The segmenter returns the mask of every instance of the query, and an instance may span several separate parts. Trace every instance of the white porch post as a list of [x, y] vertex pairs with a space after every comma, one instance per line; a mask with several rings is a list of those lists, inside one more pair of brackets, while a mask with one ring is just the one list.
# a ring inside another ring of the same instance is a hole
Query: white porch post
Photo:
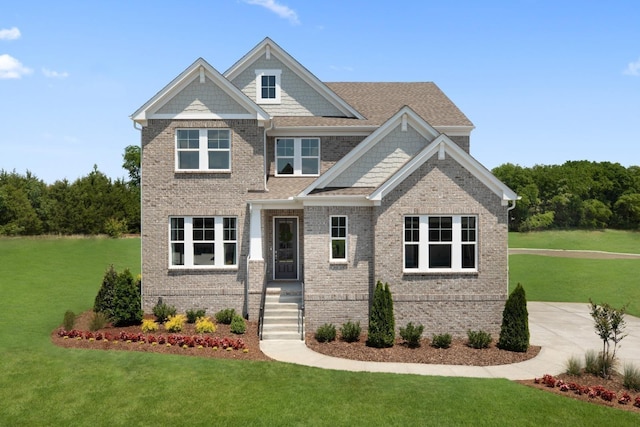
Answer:
[[263, 257], [261, 228], [261, 219], [262, 205], [250, 203], [249, 207], [250, 213], [250, 260], [255, 261], [262, 261]]

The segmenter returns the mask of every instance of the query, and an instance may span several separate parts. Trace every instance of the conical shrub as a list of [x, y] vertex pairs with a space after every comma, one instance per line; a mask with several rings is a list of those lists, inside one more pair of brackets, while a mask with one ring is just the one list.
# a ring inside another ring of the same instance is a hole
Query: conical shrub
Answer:
[[529, 346], [530, 335], [528, 325], [528, 313], [526, 305], [526, 295], [523, 287], [519, 283], [509, 297], [505, 305], [500, 335], [497, 347], [504, 350], [519, 352], [526, 352]]
[[366, 345], [371, 347], [382, 348], [392, 347], [395, 340], [395, 323], [393, 311], [393, 303], [391, 293], [388, 284], [383, 285], [382, 282], [378, 281], [374, 293], [372, 307], [370, 313], [368, 335]]

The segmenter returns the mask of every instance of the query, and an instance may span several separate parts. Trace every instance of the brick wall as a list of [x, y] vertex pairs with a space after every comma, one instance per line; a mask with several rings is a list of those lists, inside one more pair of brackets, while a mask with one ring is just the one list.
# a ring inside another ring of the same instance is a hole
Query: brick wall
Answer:
[[[142, 131], [142, 247], [143, 309], [148, 312], [161, 296], [166, 303], [176, 306], [179, 311], [195, 308], [204, 308], [212, 314], [221, 309], [230, 307], [242, 313], [245, 303], [246, 257], [249, 245], [249, 220], [246, 202], [248, 190], [257, 190], [263, 187], [263, 156], [262, 130], [254, 120], [201, 121], [188, 120], [151, 120]], [[238, 217], [238, 267], [224, 270], [178, 270], [169, 268], [169, 216], [210, 216], [224, 215]], [[175, 172], [175, 128], [230, 128], [232, 132], [232, 173], [189, 173]], [[255, 274], [259, 274], [260, 266], [256, 266]]]

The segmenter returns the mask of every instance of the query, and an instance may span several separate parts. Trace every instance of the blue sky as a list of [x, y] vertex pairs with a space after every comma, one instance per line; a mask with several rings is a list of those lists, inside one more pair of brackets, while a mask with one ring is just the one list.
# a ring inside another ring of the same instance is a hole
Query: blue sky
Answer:
[[434, 81], [475, 124], [471, 139], [471, 153], [489, 169], [507, 162], [528, 166], [536, 164], [561, 164], [568, 160], [612, 161], [628, 166], [640, 164], [640, 2], [635, 0], [603, 1], [581, 0], [443, 1], [365, 1], [249, 0], [122, 2], [68, 1], [4, 1], [0, 9], [0, 169], [23, 173], [27, 170], [49, 183], [65, 178], [72, 180], [90, 173], [94, 164], [112, 178], [127, 176], [121, 166], [124, 147], [139, 143], [140, 136], [128, 116], [200, 56], [222, 72], [268, 35], [322, 81]]

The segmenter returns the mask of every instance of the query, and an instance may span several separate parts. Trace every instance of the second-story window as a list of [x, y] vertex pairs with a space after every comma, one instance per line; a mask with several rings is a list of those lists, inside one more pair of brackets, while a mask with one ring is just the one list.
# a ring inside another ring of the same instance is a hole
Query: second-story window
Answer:
[[231, 131], [228, 129], [178, 129], [176, 132], [176, 152], [175, 167], [176, 171], [209, 171], [230, 172], [231, 168]]
[[295, 175], [302, 176], [304, 175], [317, 176], [320, 170], [320, 140], [317, 138], [277, 138], [275, 151], [276, 157], [276, 176], [287, 175]]
[[280, 82], [281, 70], [256, 70], [256, 102], [259, 104], [279, 104], [281, 101], [281, 87]]

